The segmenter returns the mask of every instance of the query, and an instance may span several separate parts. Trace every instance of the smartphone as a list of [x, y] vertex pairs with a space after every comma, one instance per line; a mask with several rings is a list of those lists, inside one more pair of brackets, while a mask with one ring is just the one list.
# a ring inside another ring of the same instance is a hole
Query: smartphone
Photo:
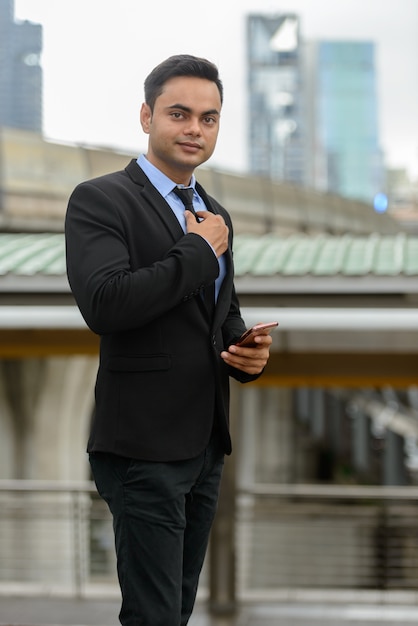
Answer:
[[254, 340], [254, 336], [261, 334], [269, 334], [273, 328], [278, 327], [278, 321], [273, 321], [275, 322], [261, 323], [257, 324], [250, 328], [245, 331], [241, 336], [235, 343], [240, 346], [250, 346], [255, 345]]

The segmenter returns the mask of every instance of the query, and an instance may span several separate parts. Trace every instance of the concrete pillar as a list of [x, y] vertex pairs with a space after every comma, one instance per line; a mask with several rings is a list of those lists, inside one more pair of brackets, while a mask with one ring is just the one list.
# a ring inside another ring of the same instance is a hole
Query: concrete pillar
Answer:
[[[1, 477], [46, 480], [85, 480], [89, 478], [89, 468], [85, 450], [93, 404], [93, 390], [97, 367], [97, 358], [80, 356], [2, 361], [0, 369], [0, 418], [6, 441], [13, 453], [5, 454], [1, 462]], [[75, 541], [82, 541], [81, 553], [88, 554], [88, 529], [85, 522], [83, 529], [77, 522], [80, 518], [80, 507], [89, 506], [89, 499], [75, 501], [71, 494], [34, 493], [1, 494], [2, 504], [9, 513], [3, 513], [1, 521], [0, 550], [3, 555], [9, 555], [10, 564], [7, 574], [8, 581], [49, 583], [59, 590], [74, 584], [81, 571], [80, 564], [74, 561]], [[1, 447], [6, 445], [2, 437]]]
[[339, 396], [331, 393], [328, 398], [329, 414], [330, 418], [328, 423], [329, 425], [329, 440], [331, 448], [336, 456], [337, 457], [341, 455], [344, 451], [343, 438], [343, 431], [344, 409], [343, 402]]
[[[295, 460], [295, 446], [296, 442], [295, 433], [296, 426], [293, 413], [293, 394], [291, 389], [285, 388], [277, 389], [277, 399], [278, 405], [276, 410], [271, 416], [271, 418], [277, 426], [278, 464], [278, 469], [276, 481], [282, 483], [289, 483], [294, 481], [296, 473]], [[271, 407], [273, 410], [273, 402], [271, 402]]]
[[[237, 609], [236, 592], [236, 557], [235, 548], [236, 526], [236, 505], [237, 485], [235, 453], [226, 458], [223, 475], [217, 513], [212, 527], [210, 544], [209, 561], [209, 604], [210, 612], [215, 615], [232, 615]], [[234, 382], [231, 386], [230, 423], [230, 429], [234, 445], [239, 424], [240, 388]]]
[[255, 444], [257, 449], [257, 466], [256, 479], [260, 482], [289, 482], [294, 474], [294, 459], [293, 455], [294, 447], [294, 428], [292, 412], [292, 394], [290, 389], [272, 387], [260, 390], [259, 406], [261, 410], [254, 417], [258, 434]]
[[18, 470], [15, 464], [15, 460], [18, 454], [17, 449], [17, 445], [16, 425], [13, 418], [13, 413], [9, 401], [7, 383], [4, 374], [3, 367], [4, 363], [0, 361], [0, 428], [1, 432], [0, 443], [0, 478], [5, 479], [10, 479], [18, 476]]
[[317, 388], [311, 390], [311, 415], [312, 433], [315, 439], [320, 440], [322, 439], [325, 433], [325, 412], [324, 391], [321, 389], [315, 389]]
[[385, 437], [385, 444], [383, 464], [383, 484], [387, 486], [391, 486], [408, 485], [404, 462], [404, 438], [390, 430], [386, 430]]
[[97, 367], [96, 359], [87, 357], [64, 358], [48, 359], [43, 387], [39, 395], [39, 399], [33, 415], [33, 436], [36, 448], [43, 453], [32, 455], [31, 464], [27, 469], [28, 473], [37, 478], [75, 480], [84, 480], [89, 478], [86, 451], [86, 445], [93, 405], [93, 390]]
[[256, 456], [258, 424], [257, 419], [260, 413], [260, 393], [258, 387], [248, 386], [240, 389], [239, 415], [237, 417], [236, 437], [234, 443], [234, 453], [236, 457], [238, 487], [243, 488], [254, 483], [256, 479]]
[[366, 474], [370, 468], [370, 421], [367, 415], [366, 416], [361, 410], [357, 411], [353, 421], [353, 448], [352, 452], [353, 456], [353, 462], [355, 469], [361, 473]]
[[309, 390], [308, 388], [300, 387], [295, 390], [295, 411], [297, 419], [302, 423], [309, 423], [310, 417], [310, 401]]
[[8, 466], [6, 466], [3, 458], [3, 472], [0, 478], [35, 478], [26, 473], [26, 468], [28, 461], [35, 452], [32, 439], [32, 424], [34, 417], [34, 409], [37, 405], [39, 394], [44, 385], [45, 360], [39, 359], [29, 359], [27, 360], [7, 360], [1, 361], [0, 374], [2, 391], [0, 395], [0, 414], [1, 426], [7, 434], [9, 445], [14, 454], [7, 457]]
[[[3, 361], [0, 368], [0, 425], [5, 436], [0, 445], [5, 452], [0, 462], [1, 473], [0, 478], [83, 480], [89, 477], [87, 459], [85, 451], [93, 404], [93, 391], [98, 361], [92, 357], [61, 357], [45, 359], [27, 359]], [[13, 451], [13, 455], [7, 452], [6, 448]]]
[[[257, 417], [260, 413], [260, 393], [257, 387], [249, 385], [239, 387], [239, 406], [234, 438], [235, 442], [236, 474], [237, 488], [238, 492], [251, 486], [256, 482], [257, 438]], [[251, 566], [251, 555], [252, 533], [250, 524], [243, 524], [242, 520], [239, 528], [240, 536], [236, 533], [236, 540], [241, 550], [238, 556], [240, 563], [238, 573], [248, 571]], [[250, 495], [245, 496], [240, 495], [240, 516], [246, 516], [246, 511], [252, 511], [254, 504], [254, 497]], [[238, 575], [236, 582], [237, 589], [246, 588], [246, 580], [241, 580]]]
[[241, 390], [241, 410], [240, 414], [237, 439], [239, 444], [236, 448], [239, 486], [244, 487], [255, 482], [288, 482], [294, 474], [294, 463], [293, 453], [294, 445], [294, 423], [292, 409], [292, 393], [290, 389], [280, 388], [268, 388], [248, 387]]

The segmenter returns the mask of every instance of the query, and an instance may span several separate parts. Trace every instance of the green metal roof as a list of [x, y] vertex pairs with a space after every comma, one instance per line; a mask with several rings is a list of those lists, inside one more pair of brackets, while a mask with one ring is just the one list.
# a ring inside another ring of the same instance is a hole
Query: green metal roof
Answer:
[[11, 274], [25, 276], [32, 276], [37, 274], [46, 275], [60, 275], [65, 274], [66, 269], [65, 258], [65, 248], [64, 235], [61, 233], [34, 234], [12, 233], [0, 233], [0, 276]]
[[349, 235], [337, 236], [322, 234], [314, 237], [301, 234], [296, 234], [285, 237], [270, 235], [259, 237], [247, 235], [236, 236], [234, 248], [235, 276], [243, 276], [247, 274], [254, 276], [300, 276], [309, 274], [315, 276], [363, 276], [367, 275], [384, 276], [418, 276], [418, 237], [401, 234], [391, 236], [383, 236], [376, 234], [362, 237]]
[[[418, 276], [418, 237], [402, 233], [397, 235], [385, 235], [355, 236], [351, 235], [337, 236], [323, 234], [316, 236], [295, 234], [285, 237], [274, 235], [257, 236], [251, 235], [236, 235], [234, 246], [235, 273], [237, 277], [249, 276], [256, 277], [291, 276], [298, 277], [307, 275], [328, 277], [335, 276], [355, 277], [360, 276], [399, 276], [409, 277]], [[60, 233], [0, 233], [0, 278], [6, 276], [58, 276], [65, 275], [65, 250], [64, 235]]]

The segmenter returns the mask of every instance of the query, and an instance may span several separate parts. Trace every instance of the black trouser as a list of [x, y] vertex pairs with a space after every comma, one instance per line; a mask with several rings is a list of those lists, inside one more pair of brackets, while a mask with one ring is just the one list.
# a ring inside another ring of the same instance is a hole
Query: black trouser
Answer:
[[211, 525], [215, 514], [223, 463], [223, 453], [213, 439], [204, 452], [195, 459], [165, 463], [139, 461], [100, 452], [89, 456], [95, 482], [100, 494], [108, 504], [113, 516], [118, 573], [122, 596], [122, 605], [119, 617], [122, 626], [186, 626], [194, 606], [199, 576], [205, 556]]

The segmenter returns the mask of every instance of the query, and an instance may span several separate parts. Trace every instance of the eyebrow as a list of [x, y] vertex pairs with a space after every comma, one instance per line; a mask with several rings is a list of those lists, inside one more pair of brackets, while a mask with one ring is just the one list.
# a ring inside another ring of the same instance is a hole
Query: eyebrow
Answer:
[[[175, 103], [177, 104], [170, 105], [165, 108], [168, 109], [179, 109], [183, 111], [188, 113], [192, 113], [192, 109], [191, 108], [186, 106], [179, 103]], [[220, 112], [216, 109], [209, 109], [211, 110], [204, 111], [201, 115], [205, 116], [206, 115], [220, 115]]]

